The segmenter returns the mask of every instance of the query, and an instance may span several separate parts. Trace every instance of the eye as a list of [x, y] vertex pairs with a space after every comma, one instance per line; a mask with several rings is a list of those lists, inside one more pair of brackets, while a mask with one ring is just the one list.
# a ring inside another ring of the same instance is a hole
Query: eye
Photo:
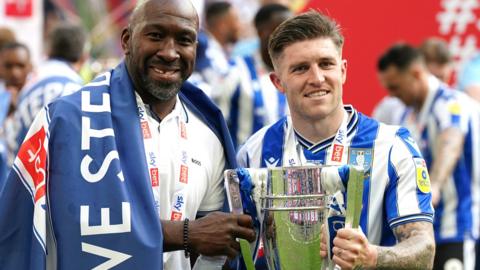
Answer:
[[195, 39], [189, 36], [182, 36], [178, 38], [178, 43], [183, 46], [190, 46], [195, 43]]
[[322, 69], [329, 69], [335, 66], [335, 63], [330, 61], [322, 61], [324, 62], [320, 62], [319, 65]]
[[300, 66], [296, 66], [292, 68], [292, 72], [296, 73], [300, 73], [304, 72], [308, 70], [308, 66], [306, 65], [298, 65]]
[[148, 34], [147, 32], [147, 37], [151, 40], [156, 41], [160, 40], [164, 38], [164, 34], [161, 32], [149, 32]]

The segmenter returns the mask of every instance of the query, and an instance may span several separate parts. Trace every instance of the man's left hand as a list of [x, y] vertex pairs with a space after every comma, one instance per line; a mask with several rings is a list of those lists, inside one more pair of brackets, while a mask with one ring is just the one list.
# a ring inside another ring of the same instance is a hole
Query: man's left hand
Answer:
[[370, 244], [361, 229], [344, 228], [337, 231], [337, 234], [333, 242], [334, 245], [333, 250], [333, 262], [343, 269], [358, 269], [359, 267], [363, 269], [372, 269], [376, 267], [377, 251], [375, 246]]

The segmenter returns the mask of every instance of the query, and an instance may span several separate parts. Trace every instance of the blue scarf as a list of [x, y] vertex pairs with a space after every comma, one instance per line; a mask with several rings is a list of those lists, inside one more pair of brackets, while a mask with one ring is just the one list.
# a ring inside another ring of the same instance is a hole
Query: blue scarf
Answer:
[[[161, 223], [155, 208], [147, 166], [133, 86], [123, 62], [116, 69], [100, 76], [75, 94], [61, 98], [47, 106], [33, 124], [15, 161], [13, 169], [0, 193], [0, 269], [56, 269], [90, 269], [100, 266], [104, 269], [163, 269], [163, 239]], [[235, 167], [235, 157], [232, 143], [221, 113], [200, 90], [186, 82], [179, 94], [181, 100], [214, 131], [224, 146], [228, 168]]]

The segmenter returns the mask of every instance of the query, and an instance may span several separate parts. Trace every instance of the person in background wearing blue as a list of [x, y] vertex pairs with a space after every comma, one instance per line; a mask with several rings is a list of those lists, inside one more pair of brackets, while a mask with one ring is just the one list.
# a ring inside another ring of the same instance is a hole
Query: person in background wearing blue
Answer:
[[83, 81], [78, 73], [84, 63], [88, 58], [88, 54], [85, 50], [87, 39], [86, 33], [83, 28], [79, 25], [68, 23], [63, 23], [56, 26], [49, 34], [47, 45], [48, 59], [39, 66], [33, 73], [22, 90], [18, 98], [17, 108], [11, 117], [4, 123], [4, 127], [9, 154], [9, 164], [11, 165], [20, 145], [24, 139], [28, 130], [36, 115], [43, 107], [55, 99], [61, 96], [70, 94], [79, 89], [83, 85]]
[[18, 97], [22, 88], [25, 86], [28, 77], [32, 70], [32, 66], [29, 49], [26, 45], [18, 42], [9, 42], [0, 47], [0, 68], [3, 80], [2, 86], [0, 88], [5, 87], [4, 89], [0, 89], [0, 190], [9, 170], [8, 159], [8, 154], [5, 137], [5, 130], [3, 129], [3, 125], [7, 118], [11, 116], [15, 111], [17, 106]]
[[479, 145], [480, 135], [479, 130], [480, 126], [479, 111], [473, 100], [463, 93], [451, 88], [430, 73], [427, 67], [423, 56], [419, 50], [407, 44], [400, 43], [388, 48], [378, 61], [378, 73], [381, 82], [391, 95], [397, 97], [407, 106], [411, 108], [403, 117], [401, 124], [410, 130], [413, 137], [419, 144], [427, 165], [431, 181], [432, 203], [435, 208], [434, 230], [437, 247], [434, 265], [434, 269], [445, 269], [452, 267], [459, 269], [473, 269], [475, 262], [475, 242], [478, 238], [480, 213], [480, 169], [478, 165], [480, 161]]

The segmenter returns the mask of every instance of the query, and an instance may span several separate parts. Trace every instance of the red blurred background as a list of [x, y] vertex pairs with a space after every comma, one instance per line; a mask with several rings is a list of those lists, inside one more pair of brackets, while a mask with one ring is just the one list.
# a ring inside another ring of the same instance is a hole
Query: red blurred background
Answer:
[[[304, 9], [314, 8], [334, 18], [341, 26], [345, 37], [344, 56], [348, 63], [347, 76], [347, 81], [344, 87], [344, 102], [353, 104], [359, 110], [369, 115], [374, 106], [381, 98], [387, 94], [378, 81], [376, 71], [376, 63], [378, 58], [388, 47], [397, 42], [402, 41], [407, 42], [413, 45], [419, 45], [426, 37], [437, 36], [443, 38], [447, 41], [456, 60], [456, 69], [460, 68], [463, 61], [471, 56], [477, 49], [477, 42], [480, 32], [480, 5], [477, 0], [406, 0], [396, 1], [374, 0], [363, 1], [353, 0], [311, 0]], [[455, 84], [455, 78], [451, 82]]]

